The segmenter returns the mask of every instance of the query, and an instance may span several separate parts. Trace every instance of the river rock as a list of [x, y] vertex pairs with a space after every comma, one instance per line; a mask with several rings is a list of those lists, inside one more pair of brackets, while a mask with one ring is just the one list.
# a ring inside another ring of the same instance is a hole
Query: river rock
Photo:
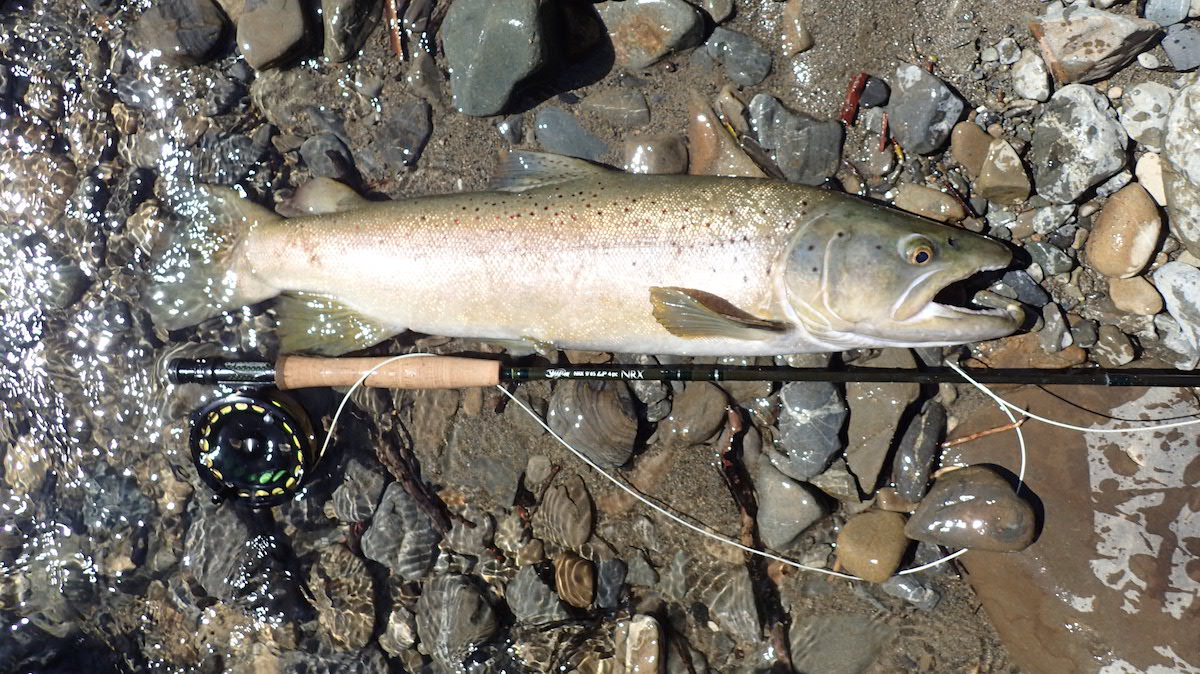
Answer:
[[1136, 276], [1131, 278], [1114, 278], [1109, 280], [1109, 293], [1114, 306], [1119, 310], [1134, 314], [1151, 316], [1163, 311], [1163, 299], [1154, 286], [1141, 276]]
[[976, 349], [980, 360], [992, 368], [1032, 368], [1059, 369], [1073, 367], [1086, 361], [1086, 352], [1080, 347], [1073, 345], [1055, 353], [1048, 353], [1042, 348], [1038, 333], [1023, 333], [1000, 340], [985, 342]]
[[1172, 69], [1178, 72], [1190, 71], [1200, 66], [1200, 30], [1189, 24], [1176, 24], [1169, 28], [1161, 44], [1171, 63]]
[[728, 403], [726, 395], [719, 387], [707, 382], [690, 382], [685, 385], [683, 393], [676, 395], [673, 402], [671, 415], [661, 422], [658, 427], [658, 436], [676, 446], [683, 446], [701, 443], [715, 435], [719, 429], [723, 427], [727, 419], [726, 407]]
[[1075, 260], [1062, 249], [1048, 242], [1039, 242], [1033, 241], [1025, 245], [1026, 250], [1037, 265], [1048, 275], [1055, 275], [1067, 272], [1074, 268]]
[[695, 46], [701, 41], [704, 27], [703, 17], [693, 6], [682, 0], [626, 0], [622, 2], [604, 2], [595, 6], [607, 30], [615, 53], [616, 65], [634, 70], [647, 68], [673, 52]]
[[344, 523], [363, 522], [370, 519], [381, 499], [385, 486], [385, 477], [382, 472], [370, 466], [356, 458], [352, 458], [346, 465], [341, 484], [332, 493], [332, 503], [335, 516]]
[[784, 5], [781, 18], [780, 37], [780, 46], [782, 53], [786, 56], [791, 57], [810, 49], [814, 43], [809, 27], [810, 19], [804, 16], [802, 0], [787, 0]]
[[897, 208], [942, 222], [957, 222], [966, 217], [966, 209], [956, 198], [942, 191], [923, 185], [911, 183], [902, 183], [896, 187], [893, 203]]
[[756, 40], [744, 34], [721, 27], [716, 27], [703, 46], [708, 55], [723, 66], [727, 75], [733, 82], [745, 86], [754, 86], [761, 83], [771, 71], [771, 53]]
[[1154, 82], [1141, 82], [1125, 92], [1119, 113], [1121, 123], [1131, 138], [1142, 144], [1145, 148], [1155, 153], [1162, 152], [1163, 134], [1167, 118], [1175, 93], [1173, 88]]
[[752, 99], [749, 107], [751, 128], [763, 149], [773, 150], [773, 159], [789, 181], [815, 186], [819, 185], [836, 173], [840, 166], [843, 131], [841, 124], [833, 121], [821, 122], [805, 115], [788, 110], [777, 98], [764, 94], [758, 94]]
[[1035, 50], [1025, 49], [1018, 60], [1013, 66], [1011, 73], [1013, 90], [1022, 98], [1040, 101], [1046, 101], [1050, 95], [1050, 75], [1045, 63]]
[[455, 108], [466, 115], [483, 116], [498, 114], [504, 110], [518, 85], [543, 67], [548, 55], [545, 33], [540, 18], [542, 3], [537, 0], [457, 0], [449, 6], [440, 32], [450, 74], [450, 86]]
[[548, 152], [597, 161], [607, 152], [607, 145], [582, 127], [576, 118], [561, 108], [553, 106], [548, 106], [539, 110], [535, 120], [535, 137], [542, 148]]
[[[1012, 553], [969, 552], [962, 557], [968, 579], [1017, 666], [1031, 674], [1110, 671], [1186, 671], [1200, 664], [1200, 640], [1195, 639], [1194, 598], [1200, 596], [1200, 579], [1193, 572], [1195, 556], [1189, 548], [1200, 536], [1195, 500], [1200, 478], [1193, 469], [1200, 457], [1195, 434], [1178, 429], [1124, 433], [1086, 433], [1029, 422], [1022, 428], [1030, 448], [1025, 490], [1040, 499], [1041, 529], [1036, 541], [1024, 551]], [[1196, 403], [1185, 390], [1061, 386], [1008, 392], [1011, 403], [1062, 422], [1100, 430], [1130, 426], [1122, 419], [1157, 419], [1195, 411]], [[946, 462], [998, 464], [1016, 472], [1018, 466], [1012, 433], [983, 437], [947, 451]], [[957, 433], [970, 434], [1010, 422], [994, 405], [966, 416]]]
[[940, 452], [940, 444], [946, 432], [947, 420], [946, 410], [940, 403], [930, 400], [925, 403], [920, 414], [910, 422], [899, 442], [893, 462], [892, 474], [896, 492], [900, 497], [911, 502], [918, 502], [926, 491], [933, 462]]
[[326, 177], [343, 182], [349, 182], [356, 174], [352, 156], [349, 149], [338, 137], [330, 133], [321, 133], [307, 138], [300, 148], [300, 153], [305, 163], [314, 177]]
[[1117, 327], [1113, 325], [1102, 325], [1099, 330], [1099, 335], [1097, 343], [1090, 351], [1092, 356], [1101, 367], [1112, 368], [1120, 367], [1133, 361], [1137, 354], [1129, 338]]
[[984, 466], [969, 466], [947, 472], [937, 479], [904, 528], [907, 537], [950, 547], [1001, 552], [1022, 550], [1032, 542], [1036, 523], [1032, 506], [1017, 495], [1007, 481], [993, 470]]
[[1165, 194], [1171, 230], [1188, 248], [1192, 253], [1200, 255], [1200, 153], [1196, 152], [1196, 139], [1200, 137], [1200, 78], [1191, 75], [1190, 81], [1178, 93], [1172, 106], [1166, 123], [1164, 149], [1162, 154]]
[[1184, 21], [1187, 17], [1191, 4], [1191, 0], [1146, 0], [1144, 6], [1142, 14], [1145, 18], [1163, 26], [1169, 26]]
[[1175, 319], [1182, 334], [1192, 352], [1196, 352], [1200, 347], [1200, 269], [1181, 262], [1169, 262], [1156, 270], [1152, 275], [1155, 286], [1162, 295], [1167, 312]]
[[382, 9], [382, 0], [322, 0], [321, 9], [325, 35], [324, 50], [325, 57], [333, 61], [348, 61], [360, 51], [374, 28], [378, 25]]
[[650, 123], [650, 113], [645, 96], [641, 92], [624, 88], [610, 88], [590, 94], [582, 100], [581, 106], [607, 122], [623, 127], [641, 126]]
[[1012, 270], [1004, 274], [1001, 280], [988, 289], [1008, 299], [1015, 299], [1024, 304], [1036, 307], [1045, 306], [1050, 300], [1049, 294], [1024, 270]]
[[1088, 265], [1105, 276], [1119, 278], [1130, 278], [1144, 269], [1157, 250], [1161, 233], [1161, 222], [1157, 207], [1147, 191], [1134, 182], [1109, 198], [1096, 220], [1086, 244]]
[[786, 550], [802, 532], [825, 515], [822, 505], [809, 487], [788, 477], [774, 467], [765, 454], [754, 457], [758, 467], [753, 473], [754, 488], [757, 506], [756, 520], [762, 541], [768, 547], [777, 550]]
[[963, 121], [954, 126], [951, 136], [951, 153], [955, 160], [966, 169], [971, 176], [979, 176], [991, 145], [994, 139], [976, 123], [969, 121]]
[[955, 125], [963, 114], [964, 101], [941, 80], [917, 65], [903, 64], [896, 69], [895, 87], [888, 106], [890, 129], [897, 142], [906, 150], [922, 154], [929, 154], [939, 149], [946, 141]]
[[130, 40], [143, 51], [157, 51], [164, 62], [179, 66], [191, 66], [204, 62], [218, 48], [227, 29], [228, 23], [222, 11], [210, 0], [165, 0], [150, 5], [134, 24], [130, 33]]
[[[869, 494], [874, 491], [881, 468], [888, 455], [898, 431], [898, 423], [907, 409], [917, 398], [921, 387], [914, 383], [887, 383], [851, 382], [846, 385], [846, 398], [850, 408], [850, 423], [847, 431], [848, 445], [846, 455], [849, 468], [857, 477], [864, 492]], [[914, 369], [916, 364], [911, 352], [906, 349], [883, 349], [880, 356], [863, 364], [868, 367], [904, 368]]]
[[246, 0], [243, 12], [237, 22], [237, 43], [247, 63], [257, 70], [261, 70], [278, 66], [294, 56], [301, 47], [305, 34], [305, 19], [299, 0]]
[[852, 516], [843, 526], [837, 537], [837, 548], [838, 560], [846, 571], [869, 582], [882, 583], [895, 573], [910, 541], [905, 535], [905, 517], [897, 513], [879, 510], [871, 510]]
[[1073, 338], [1061, 307], [1055, 303], [1048, 303], [1042, 308], [1043, 328], [1037, 333], [1043, 349], [1049, 353], [1059, 352], [1073, 344]]
[[687, 145], [682, 137], [671, 135], [662, 136], [638, 136], [625, 141], [623, 153], [624, 159], [623, 167], [628, 173], [651, 174], [682, 174], [687, 172], [688, 164]]
[[741, 148], [736, 140], [725, 127], [709, 105], [694, 91], [690, 96], [688, 113], [689, 117], [687, 134], [689, 154], [689, 173], [693, 175], [708, 175], [763, 178], [767, 175]]
[[437, 556], [437, 545], [441, 538], [427, 514], [422, 511], [400, 483], [392, 482], [386, 487], [383, 497], [370, 525], [361, 538], [362, 555], [387, 567], [403, 579], [414, 580], [425, 577]]
[[839, 390], [828, 382], [786, 382], [780, 390], [779, 438], [776, 447], [765, 449], [773, 465], [786, 475], [798, 480], [808, 480], [824, 471], [834, 456], [844, 449], [841, 433], [849, 411]]
[[1160, 155], [1152, 152], [1146, 152], [1138, 159], [1135, 168], [1135, 173], [1138, 182], [1154, 199], [1159, 206], [1167, 206], [1162, 168], [1162, 163]]
[[1126, 162], [1125, 147], [1128, 139], [1106, 97], [1088, 85], [1072, 84], [1057, 91], [1045, 106], [1045, 111], [1034, 128], [1029, 160], [1033, 169], [1038, 194], [1055, 203], [1065, 204], [1076, 200], [1085, 192], [1121, 171]]
[[1031, 31], [1038, 39], [1042, 55], [1055, 78], [1060, 82], [1090, 82], [1108, 77], [1130, 62], [1140, 53], [1153, 45], [1163, 32], [1156, 23], [1143, 19], [1114, 14], [1084, 5], [1075, 4], [1065, 8], [1060, 15], [1048, 15], [1032, 20], [1029, 25]]
[[1008, 142], [1002, 139], [994, 139], [990, 145], [975, 186], [979, 195], [991, 201], [1003, 203], [1012, 203], [1024, 201], [1029, 195], [1030, 183], [1020, 157]]

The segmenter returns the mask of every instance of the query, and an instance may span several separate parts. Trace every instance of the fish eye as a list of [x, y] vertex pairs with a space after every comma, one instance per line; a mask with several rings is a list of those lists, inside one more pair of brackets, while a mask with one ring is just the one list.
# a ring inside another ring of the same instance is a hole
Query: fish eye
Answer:
[[915, 265], [922, 266], [927, 264], [933, 260], [934, 254], [932, 247], [926, 244], [918, 244], [909, 250], [907, 258], [909, 263]]

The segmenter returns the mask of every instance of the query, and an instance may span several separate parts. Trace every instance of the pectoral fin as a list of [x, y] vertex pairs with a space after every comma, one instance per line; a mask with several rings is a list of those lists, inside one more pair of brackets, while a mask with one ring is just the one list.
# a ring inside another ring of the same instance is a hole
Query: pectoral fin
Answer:
[[376, 344], [400, 331], [392, 327], [385, 326], [349, 308], [328, 296], [308, 293], [286, 293], [280, 297], [275, 305], [281, 353], [302, 352], [333, 356], [340, 355]]
[[742, 311], [720, 297], [699, 290], [674, 287], [653, 287], [650, 291], [653, 316], [664, 328], [674, 335], [686, 338], [721, 337], [748, 340], [762, 340], [770, 338], [787, 329], [786, 324], [759, 318]]

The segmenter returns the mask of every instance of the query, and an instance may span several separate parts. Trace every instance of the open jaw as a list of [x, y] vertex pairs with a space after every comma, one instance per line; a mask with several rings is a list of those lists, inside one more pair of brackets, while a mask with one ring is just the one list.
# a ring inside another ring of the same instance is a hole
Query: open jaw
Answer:
[[933, 318], [953, 318], [990, 317], [1011, 319], [1015, 323], [1020, 323], [1024, 315], [1018, 303], [998, 296], [986, 290], [997, 280], [998, 275], [986, 273], [1006, 268], [1008, 264], [980, 265], [957, 275], [949, 275], [944, 271], [933, 273], [917, 282], [897, 304], [897, 315], [907, 308], [906, 316], [896, 315], [897, 320], [918, 321]]

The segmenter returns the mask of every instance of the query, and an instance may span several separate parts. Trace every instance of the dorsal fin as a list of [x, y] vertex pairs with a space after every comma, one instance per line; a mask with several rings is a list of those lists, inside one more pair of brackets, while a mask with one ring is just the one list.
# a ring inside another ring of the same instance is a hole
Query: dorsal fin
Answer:
[[554, 154], [525, 150], [509, 150], [501, 156], [495, 175], [488, 188], [497, 191], [519, 192], [538, 187], [556, 184], [587, 177], [592, 177], [613, 172], [608, 169], [577, 158]]

